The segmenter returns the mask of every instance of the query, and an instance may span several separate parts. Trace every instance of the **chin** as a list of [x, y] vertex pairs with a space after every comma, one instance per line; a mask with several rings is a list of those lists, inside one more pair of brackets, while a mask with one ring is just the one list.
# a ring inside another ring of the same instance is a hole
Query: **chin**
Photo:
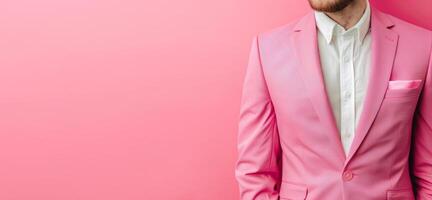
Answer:
[[308, 0], [310, 5], [312, 9], [319, 11], [326, 12], [337, 12], [342, 10], [354, 1], [355, 0]]

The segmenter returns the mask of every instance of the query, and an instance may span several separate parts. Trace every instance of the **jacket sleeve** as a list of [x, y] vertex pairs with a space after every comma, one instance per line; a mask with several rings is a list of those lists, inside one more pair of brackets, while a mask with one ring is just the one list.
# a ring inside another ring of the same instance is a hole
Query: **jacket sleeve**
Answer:
[[413, 143], [411, 154], [412, 152], [412, 172], [414, 185], [416, 196], [416, 200], [432, 200], [432, 53], [429, 59], [429, 64], [422, 93], [420, 96], [419, 102], [415, 113], [413, 127]]
[[279, 195], [281, 168], [280, 158], [281, 153], [277, 125], [273, 106], [266, 83], [261, 62], [259, 46], [259, 35], [256, 35], [253, 40], [243, 85], [240, 109], [237, 144], [238, 154], [235, 170], [236, 177], [239, 187], [241, 200], [277, 200]]

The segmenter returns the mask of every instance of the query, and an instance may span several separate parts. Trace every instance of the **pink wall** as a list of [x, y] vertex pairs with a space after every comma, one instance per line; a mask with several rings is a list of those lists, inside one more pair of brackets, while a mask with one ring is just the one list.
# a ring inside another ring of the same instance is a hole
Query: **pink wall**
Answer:
[[[3, 0], [0, 7], [0, 200], [123, 200], [164, 199], [187, 200], [238, 200], [238, 191], [233, 172], [236, 155], [236, 133], [241, 84], [252, 37], [257, 32], [285, 23], [309, 10], [307, 0], [285, 0], [263, 1], [237, 0], [185, 0], [181, 1], [163, 0], [153, 1], [131, 0], [80, 0], [70, 1], [48, 0]], [[432, 29], [432, 4], [430, 0], [376, 0], [380, 8]]]

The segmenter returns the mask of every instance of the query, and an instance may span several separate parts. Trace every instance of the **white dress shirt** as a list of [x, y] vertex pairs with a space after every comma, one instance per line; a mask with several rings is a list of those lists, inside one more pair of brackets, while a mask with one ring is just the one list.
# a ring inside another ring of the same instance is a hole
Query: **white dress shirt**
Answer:
[[350, 29], [346, 30], [322, 12], [315, 11], [315, 18], [318, 30], [318, 44], [322, 70], [328, 95], [341, 137], [341, 141], [346, 155], [348, 154], [353, 139], [355, 134], [355, 128], [358, 122], [362, 108], [368, 80], [370, 62], [371, 50], [370, 21], [370, 6], [367, 0], [367, 6], [360, 20]]

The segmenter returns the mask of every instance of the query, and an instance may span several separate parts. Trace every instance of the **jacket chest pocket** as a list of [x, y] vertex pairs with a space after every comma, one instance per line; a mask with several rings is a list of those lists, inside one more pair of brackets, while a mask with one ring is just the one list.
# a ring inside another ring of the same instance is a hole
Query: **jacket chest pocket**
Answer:
[[385, 96], [386, 100], [388, 98], [414, 98], [418, 96], [420, 92], [422, 82], [421, 78], [416, 80], [397, 80], [389, 81]]
[[390, 81], [383, 100], [383, 109], [381, 110], [386, 110], [388, 114], [392, 114], [392, 116], [404, 115], [409, 116], [414, 112], [417, 102], [419, 96], [421, 92], [422, 80], [404, 80]]

